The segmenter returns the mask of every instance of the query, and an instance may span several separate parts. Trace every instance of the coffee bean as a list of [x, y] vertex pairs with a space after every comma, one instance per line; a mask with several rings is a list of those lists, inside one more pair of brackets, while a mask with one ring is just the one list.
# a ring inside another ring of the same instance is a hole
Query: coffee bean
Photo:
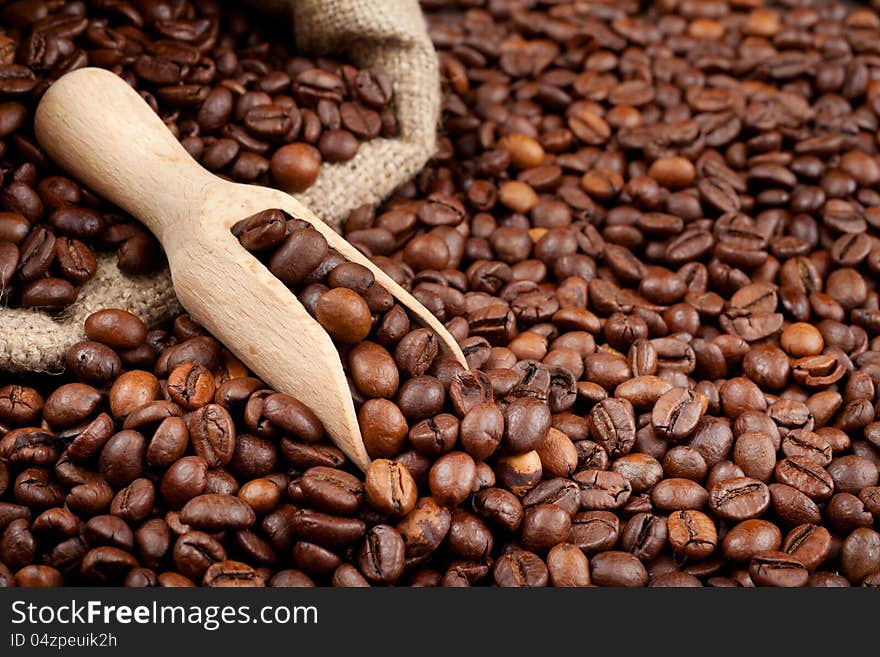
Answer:
[[473, 509], [481, 516], [492, 524], [509, 532], [517, 531], [523, 518], [523, 508], [517, 497], [508, 491], [500, 488], [489, 488], [476, 493], [473, 497]]
[[197, 530], [193, 530], [182, 535], [178, 538], [173, 547], [173, 562], [180, 573], [195, 580], [200, 579], [209, 568], [215, 564], [226, 561], [226, 552], [220, 543], [207, 534]]
[[714, 513], [727, 520], [738, 521], [759, 516], [767, 509], [770, 503], [770, 491], [764, 483], [747, 477], [741, 477], [723, 481], [713, 486], [710, 492], [710, 507]]
[[495, 563], [493, 574], [496, 585], [503, 587], [546, 587], [549, 577], [549, 572], [544, 562], [533, 552], [522, 550], [517, 550], [501, 556]]
[[190, 418], [188, 424], [188, 428], [192, 445], [196, 453], [203, 458], [211, 467], [221, 467], [227, 464], [231, 460], [235, 446], [236, 436], [234, 424], [228, 412], [221, 406], [214, 404], [208, 404], [196, 410]]
[[670, 545], [675, 551], [683, 556], [697, 560], [706, 558], [714, 552], [718, 541], [716, 527], [710, 518], [701, 512], [693, 510], [679, 510], [669, 516], [667, 520], [667, 528]]
[[700, 485], [687, 479], [677, 478], [668, 478], [656, 484], [651, 493], [652, 501], [657, 508], [663, 511], [667, 511], [704, 508], [709, 501], [709, 493]]
[[767, 551], [779, 550], [782, 544], [782, 535], [778, 527], [765, 520], [755, 519], [749, 519], [741, 522], [732, 527], [723, 538], [721, 546], [725, 558], [738, 562], [748, 561], [756, 554]]
[[440, 457], [435, 463], [430, 472], [430, 487], [433, 498], [440, 504], [445, 506], [454, 507], [464, 501], [469, 494], [473, 491], [476, 474], [475, 463], [469, 455], [463, 452], [451, 452]]
[[830, 497], [834, 489], [834, 481], [825, 469], [813, 463], [810, 459], [799, 456], [791, 456], [778, 462], [774, 471], [777, 481], [792, 486], [812, 499], [821, 501]]
[[341, 470], [319, 466], [307, 470], [300, 479], [299, 483], [303, 494], [312, 505], [321, 510], [341, 515], [347, 515], [355, 512], [359, 509], [363, 496], [363, 486], [357, 478]]
[[632, 448], [635, 441], [635, 420], [632, 405], [627, 401], [610, 398], [602, 400], [591, 410], [590, 417], [596, 440], [612, 458], [621, 456], [628, 453]]
[[794, 528], [788, 533], [782, 546], [783, 551], [794, 556], [800, 560], [808, 570], [812, 571], [819, 567], [829, 556], [831, 549], [831, 535], [825, 528], [814, 525], [806, 524]]
[[417, 500], [417, 489], [416, 484], [411, 475], [404, 465], [385, 459], [376, 459], [372, 463], [366, 474], [365, 488], [368, 499], [372, 507], [380, 512], [395, 515], [407, 515], [414, 507]]
[[684, 388], [673, 388], [660, 397], [654, 406], [652, 414], [652, 422], [656, 430], [661, 436], [670, 440], [680, 440], [686, 437], [693, 431], [706, 409], [707, 401], [703, 395]]
[[441, 506], [430, 497], [419, 498], [412, 511], [403, 518], [396, 528], [400, 532], [404, 539], [407, 557], [418, 557], [432, 553], [439, 545], [445, 537], [451, 525], [451, 514], [449, 510]]
[[860, 528], [853, 531], [844, 541], [840, 549], [840, 560], [843, 573], [851, 583], [856, 584], [860, 583], [870, 574], [877, 571], [880, 566], [880, 534], [868, 528]]
[[577, 473], [572, 477], [581, 489], [580, 498], [581, 508], [587, 510], [608, 510], [620, 508], [629, 500], [632, 492], [631, 484], [621, 475], [615, 472], [588, 469]]
[[203, 585], [209, 587], [238, 588], [244, 588], [265, 587], [265, 581], [252, 566], [239, 562], [227, 560], [212, 564], [206, 571], [203, 577]]
[[505, 429], [503, 441], [504, 446], [514, 453], [524, 453], [538, 448], [542, 443], [550, 427], [551, 420], [549, 408], [534, 398], [525, 397], [514, 401], [504, 409]]
[[361, 393], [368, 397], [378, 397], [393, 398], [398, 390], [400, 376], [395, 361], [387, 350], [377, 344], [366, 341], [354, 347], [349, 354], [348, 361], [353, 381]]
[[749, 573], [756, 586], [771, 586], [794, 587], [805, 586], [809, 577], [809, 573], [802, 563], [795, 557], [779, 551], [766, 551], [755, 555], [751, 560], [749, 566]]
[[147, 331], [143, 323], [135, 316], [125, 311], [117, 310], [104, 310], [90, 315], [85, 324], [86, 333], [90, 339], [107, 345], [113, 348], [130, 349], [139, 346], [146, 338]]
[[645, 587], [648, 582], [648, 574], [643, 564], [634, 556], [626, 552], [614, 551], [606, 551], [595, 555], [591, 561], [591, 579], [593, 583], [599, 586], [630, 587]]
[[403, 538], [394, 528], [387, 525], [376, 525], [368, 531], [359, 554], [359, 563], [360, 569], [369, 580], [375, 583], [388, 584], [393, 584], [403, 573], [405, 557], [405, 547]]
[[560, 543], [553, 547], [548, 554], [546, 562], [549, 574], [550, 582], [554, 587], [579, 587], [590, 586], [590, 572], [589, 561], [577, 547], [568, 543]]
[[273, 179], [279, 187], [291, 193], [301, 192], [311, 187], [319, 175], [322, 160], [320, 151], [312, 145], [304, 143], [292, 143], [279, 148], [273, 155], [270, 162], [270, 167]]
[[142, 474], [146, 465], [146, 441], [143, 435], [136, 431], [130, 430], [124, 430], [109, 438], [101, 450], [99, 457], [99, 466], [101, 472], [109, 484], [115, 486], [128, 485]]

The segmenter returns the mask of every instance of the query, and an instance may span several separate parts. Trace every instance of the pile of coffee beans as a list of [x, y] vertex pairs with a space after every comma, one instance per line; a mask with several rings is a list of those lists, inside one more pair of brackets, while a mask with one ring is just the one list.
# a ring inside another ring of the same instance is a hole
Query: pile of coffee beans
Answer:
[[151, 331], [116, 310], [97, 314], [86, 323], [87, 341], [70, 350], [68, 380], [20, 380], [0, 391], [0, 560], [16, 583], [531, 586], [880, 586], [880, 294], [878, 114], [880, 103], [880, 18], [874, 10], [821, 2], [663, 0], [658, 3], [520, 0], [422, 0], [441, 62], [445, 134], [433, 161], [380, 208], [360, 207], [347, 220], [345, 236], [444, 322], [467, 356], [468, 370], [438, 350], [437, 337], [419, 327], [363, 267], [344, 261], [308, 224], [274, 209], [241, 220], [232, 232], [290, 288], [338, 345], [372, 464], [362, 475], [327, 440], [313, 414], [294, 399], [270, 390], [185, 316], [167, 330]]
[[33, 137], [33, 117], [38, 102], [52, 82], [66, 73], [88, 65], [111, 69], [138, 90], [195, 159], [211, 171], [235, 181], [271, 185], [290, 191], [303, 191], [314, 183], [323, 162], [339, 163], [354, 158], [362, 141], [398, 134], [391, 103], [393, 92], [389, 77], [377, 69], [359, 69], [339, 59], [324, 57], [312, 59], [296, 54], [285, 21], [263, 17], [254, 11], [226, 7], [216, 0], [181, 1], [79, 2], [19, 0], [4, 4], [0, 28], [0, 303], [52, 309], [67, 307], [77, 298], [77, 287], [96, 274], [95, 250], [116, 250], [121, 271], [132, 274], [150, 273], [164, 260], [158, 244], [142, 226], [54, 170]]

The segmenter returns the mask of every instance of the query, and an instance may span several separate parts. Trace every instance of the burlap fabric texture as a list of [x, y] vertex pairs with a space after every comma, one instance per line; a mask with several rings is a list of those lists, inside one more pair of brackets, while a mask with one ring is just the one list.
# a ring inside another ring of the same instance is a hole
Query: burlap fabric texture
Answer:
[[[251, 0], [260, 11], [282, 13], [293, 18], [297, 50], [308, 53], [345, 55], [360, 68], [373, 66], [383, 69], [393, 81], [395, 111], [401, 133], [397, 139], [376, 139], [361, 145], [355, 158], [343, 164], [325, 164], [314, 186], [296, 197], [327, 222], [339, 223], [356, 206], [380, 201], [402, 183], [414, 176], [433, 154], [440, 108], [440, 96], [437, 60], [417, 0]], [[80, 288], [78, 301], [57, 318], [35, 310], [0, 308], [0, 370], [10, 372], [38, 371], [55, 372], [63, 370], [66, 351], [73, 344], [85, 337], [81, 329], [86, 316], [102, 308], [122, 308], [139, 316], [150, 326], [164, 322], [180, 311], [168, 270], [146, 277], [128, 277], [119, 272], [112, 257], [101, 256], [97, 276]]]

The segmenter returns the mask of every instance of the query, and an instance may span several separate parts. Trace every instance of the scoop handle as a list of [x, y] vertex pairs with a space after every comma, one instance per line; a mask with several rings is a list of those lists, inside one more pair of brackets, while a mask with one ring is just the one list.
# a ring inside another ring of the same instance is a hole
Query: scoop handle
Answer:
[[104, 198], [122, 208], [141, 221], [162, 241], [164, 229], [180, 220], [197, 214], [200, 201], [211, 180], [208, 173], [189, 155], [142, 97], [120, 77], [104, 69], [84, 68], [64, 75], [47, 90], [36, 111], [35, 132], [42, 147], [57, 164]]

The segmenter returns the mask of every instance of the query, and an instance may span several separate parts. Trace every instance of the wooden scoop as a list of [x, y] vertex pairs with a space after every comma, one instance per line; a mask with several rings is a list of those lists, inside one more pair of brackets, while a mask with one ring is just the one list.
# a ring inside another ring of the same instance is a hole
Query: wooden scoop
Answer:
[[150, 229], [165, 249], [177, 295], [189, 314], [226, 345], [246, 365], [274, 389], [295, 396], [314, 410], [336, 445], [363, 470], [370, 465], [340, 357], [330, 337], [282, 282], [240, 244], [229, 230], [237, 221], [263, 210], [278, 208], [314, 226], [341, 255], [372, 270], [377, 281], [424, 326], [436, 332], [443, 350], [467, 366], [461, 350], [442, 324], [406, 291], [294, 198], [280, 191], [224, 181], [202, 168], [183, 148], [138, 93], [112, 72], [88, 67], [63, 76], [45, 94], [36, 112], [35, 131], [41, 145], [54, 161], [101, 196], [127, 211]]

